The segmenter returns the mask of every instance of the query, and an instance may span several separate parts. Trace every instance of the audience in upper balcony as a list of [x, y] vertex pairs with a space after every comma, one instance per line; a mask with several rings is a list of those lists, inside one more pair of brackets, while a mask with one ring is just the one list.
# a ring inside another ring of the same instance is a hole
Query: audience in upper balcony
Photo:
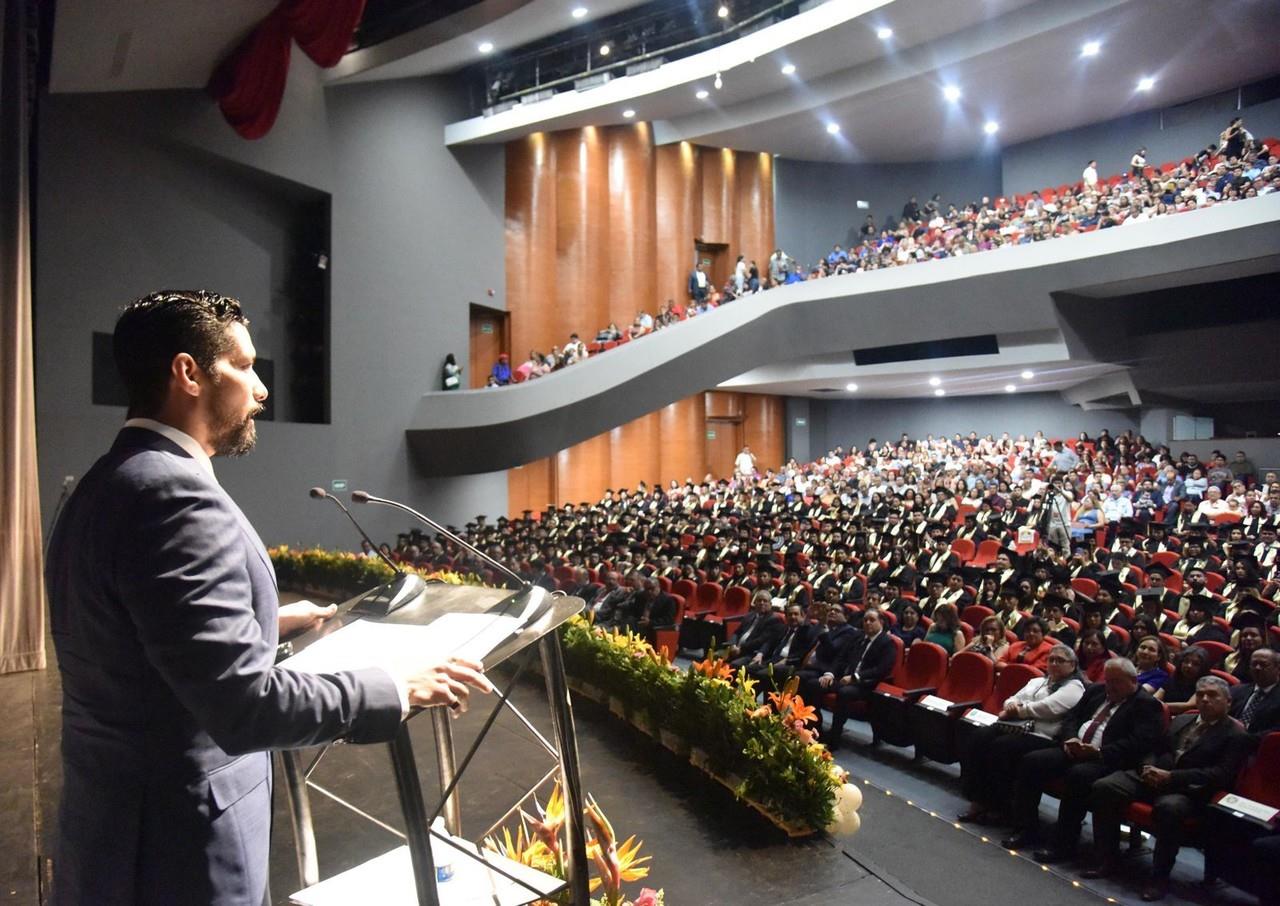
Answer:
[[[1223, 132], [1219, 142], [1180, 162], [1162, 166], [1159, 173], [1147, 165], [1145, 146], [1133, 154], [1126, 174], [1101, 179], [1096, 160], [1089, 160], [1077, 185], [1032, 191], [1021, 201], [986, 197], [958, 208], [935, 193], [921, 209], [913, 195], [904, 206], [899, 223], [888, 217], [878, 230], [872, 214], [858, 228], [859, 243], [847, 249], [838, 244], [812, 267], [805, 268], [777, 247], [770, 256], [764, 276], [755, 263], [740, 254], [725, 284], [718, 289], [699, 261], [687, 279], [688, 307], [669, 300], [656, 317], [642, 309], [624, 332], [612, 323], [595, 334], [596, 345], [633, 340], [762, 290], [801, 281], [907, 265], [1129, 224], [1277, 191], [1280, 186], [1277, 150], [1255, 140], [1236, 117]], [[559, 350], [533, 361], [520, 379], [535, 377], [583, 360], [589, 351], [583, 343], [581, 355]], [[1202, 475], [1190, 478], [1192, 490], [1203, 494]], [[500, 386], [513, 382], [494, 373]], [[1064, 460], [1076, 454], [1070, 447], [1064, 449]]]

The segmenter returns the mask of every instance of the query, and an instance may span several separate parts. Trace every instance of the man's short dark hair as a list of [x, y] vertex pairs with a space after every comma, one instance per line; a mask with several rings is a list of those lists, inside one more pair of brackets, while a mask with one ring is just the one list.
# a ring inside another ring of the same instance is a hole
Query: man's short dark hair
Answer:
[[227, 329], [232, 323], [249, 324], [237, 299], [202, 290], [162, 290], [135, 300], [126, 307], [118, 318], [113, 335], [113, 349], [116, 365], [127, 390], [130, 416], [154, 415], [164, 403], [173, 358], [180, 353], [189, 353], [202, 370], [211, 374], [216, 359], [234, 348]]

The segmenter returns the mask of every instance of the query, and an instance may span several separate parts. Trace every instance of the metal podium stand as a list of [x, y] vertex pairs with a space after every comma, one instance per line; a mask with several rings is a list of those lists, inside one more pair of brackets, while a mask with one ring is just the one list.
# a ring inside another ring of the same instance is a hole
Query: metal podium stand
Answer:
[[[458, 861], [475, 857], [462, 854], [475, 848], [460, 840], [460, 804], [456, 786], [457, 772], [449, 715], [444, 708], [430, 708], [443, 801], [439, 809], [447, 835], [431, 829], [406, 720], [388, 746], [406, 830], [404, 835], [311, 781], [309, 776], [330, 748], [326, 745], [305, 768], [298, 750], [280, 752], [293, 827], [300, 881], [304, 889], [296, 897], [329, 882], [320, 882], [308, 790], [314, 788], [344, 807], [406, 840], [418, 906], [439, 906], [450, 899], [438, 890], [432, 842], [460, 851]], [[544, 782], [559, 772], [565, 802], [567, 841], [566, 864], [567, 881], [557, 890], [569, 889], [572, 904], [589, 903], [589, 874], [583, 818], [583, 798], [573, 717], [556, 628], [584, 607], [582, 599], [550, 594], [547, 608], [533, 623], [499, 645], [484, 661], [488, 671], [537, 643], [549, 699], [553, 741], [547, 741], [503, 695], [489, 717], [486, 730], [503, 706], [511, 710], [553, 757], [557, 764], [497, 822], [505, 821]], [[360, 618], [395, 624], [424, 625], [449, 612], [485, 613], [512, 593], [505, 590], [429, 583], [413, 601], [385, 617], [363, 617], [357, 606], [376, 589], [341, 603], [337, 614], [318, 630], [305, 634], [292, 642], [295, 652]], [[490, 865], [491, 871], [530, 891], [523, 903], [547, 895], [547, 890], [536, 890], [515, 872]], [[370, 861], [388, 864], [389, 853]], [[484, 732], [474, 746], [482, 744]]]

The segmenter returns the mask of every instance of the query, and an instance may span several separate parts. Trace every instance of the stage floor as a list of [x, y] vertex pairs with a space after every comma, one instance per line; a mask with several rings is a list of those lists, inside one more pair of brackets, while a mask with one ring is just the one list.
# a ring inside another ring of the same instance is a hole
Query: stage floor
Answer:
[[[954, 768], [912, 762], [909, 751], [867, 747], [865, 727], [853, 724], [839, 759], [865, 787], [862, 832], [852, 838], [791, 841], [725, 791], [593, 702], [574, 698], [584, 787], [597, 797], [622, 838], [636, 834], [653, 860], [648, 886], [664, 887], [670, 904], [819, 904], [987, 906], [993, 898], [1061, 904], [1137, 903], [1141, 868], [1127, 881], [1078, 887], [1071, 872], [1046, 871], [1022, 854], [1012, 856], [976, 831], [956, 829], [950, 820], [960, 806]], [[56, 668], [41, 672], [0, 677], [0, 802], [7, 820], [0, 825], [0, 883], [9, 903], [39, 903], [39, 877], [51, 848], [60, 785], [58, 734], [60, 690]], [[512, 714], [503, 712], [461, 786], [464, 837], [478, 835], [551, 766], [549, 756]], [[385, 746], [336, 746], [319, 763], [313, 778], [388, 825], [402, 828]], [[322, 877], [326, 877], [400, 845], [396, 837], [313, 792], [312, 801]], [[271, 865], [272, 901], [283, 905], [298, 886], [286, 796], [277, 782]], [[1193, 852], [1181, 858], [1171, 903], [1250, 905], [1253, 898], [1225, 885], [1208, 892], [1195, 888], [1199, 855]], [[532, 675], [518, 682], [512, 698], [534, 725], [549, 736], [549, 721], [541, 681]], [[419, 717], [411, 729], [428, 800], [436, 790], [430, 722]], [[459, 758], [473, 740], [491, 703], [481, 696], [472, 711], [453, 723]]]

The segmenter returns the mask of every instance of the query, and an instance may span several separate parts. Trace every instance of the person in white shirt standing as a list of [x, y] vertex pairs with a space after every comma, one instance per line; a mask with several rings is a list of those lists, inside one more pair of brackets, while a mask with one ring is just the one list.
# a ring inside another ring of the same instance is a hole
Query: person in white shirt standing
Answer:
[[748, 445], [744, 445], [741, 451], [735, 458], [735, 473], [738, 477], [749, 480], [754, 479], [756, 472], [756, 457], [751, 452]]
[[1090, 160], [1084, 169], [1082, 175], [1082, 179], [1087, 189], [1092, 190], [1096, 189], [1098, 181], [1097, 160]]

